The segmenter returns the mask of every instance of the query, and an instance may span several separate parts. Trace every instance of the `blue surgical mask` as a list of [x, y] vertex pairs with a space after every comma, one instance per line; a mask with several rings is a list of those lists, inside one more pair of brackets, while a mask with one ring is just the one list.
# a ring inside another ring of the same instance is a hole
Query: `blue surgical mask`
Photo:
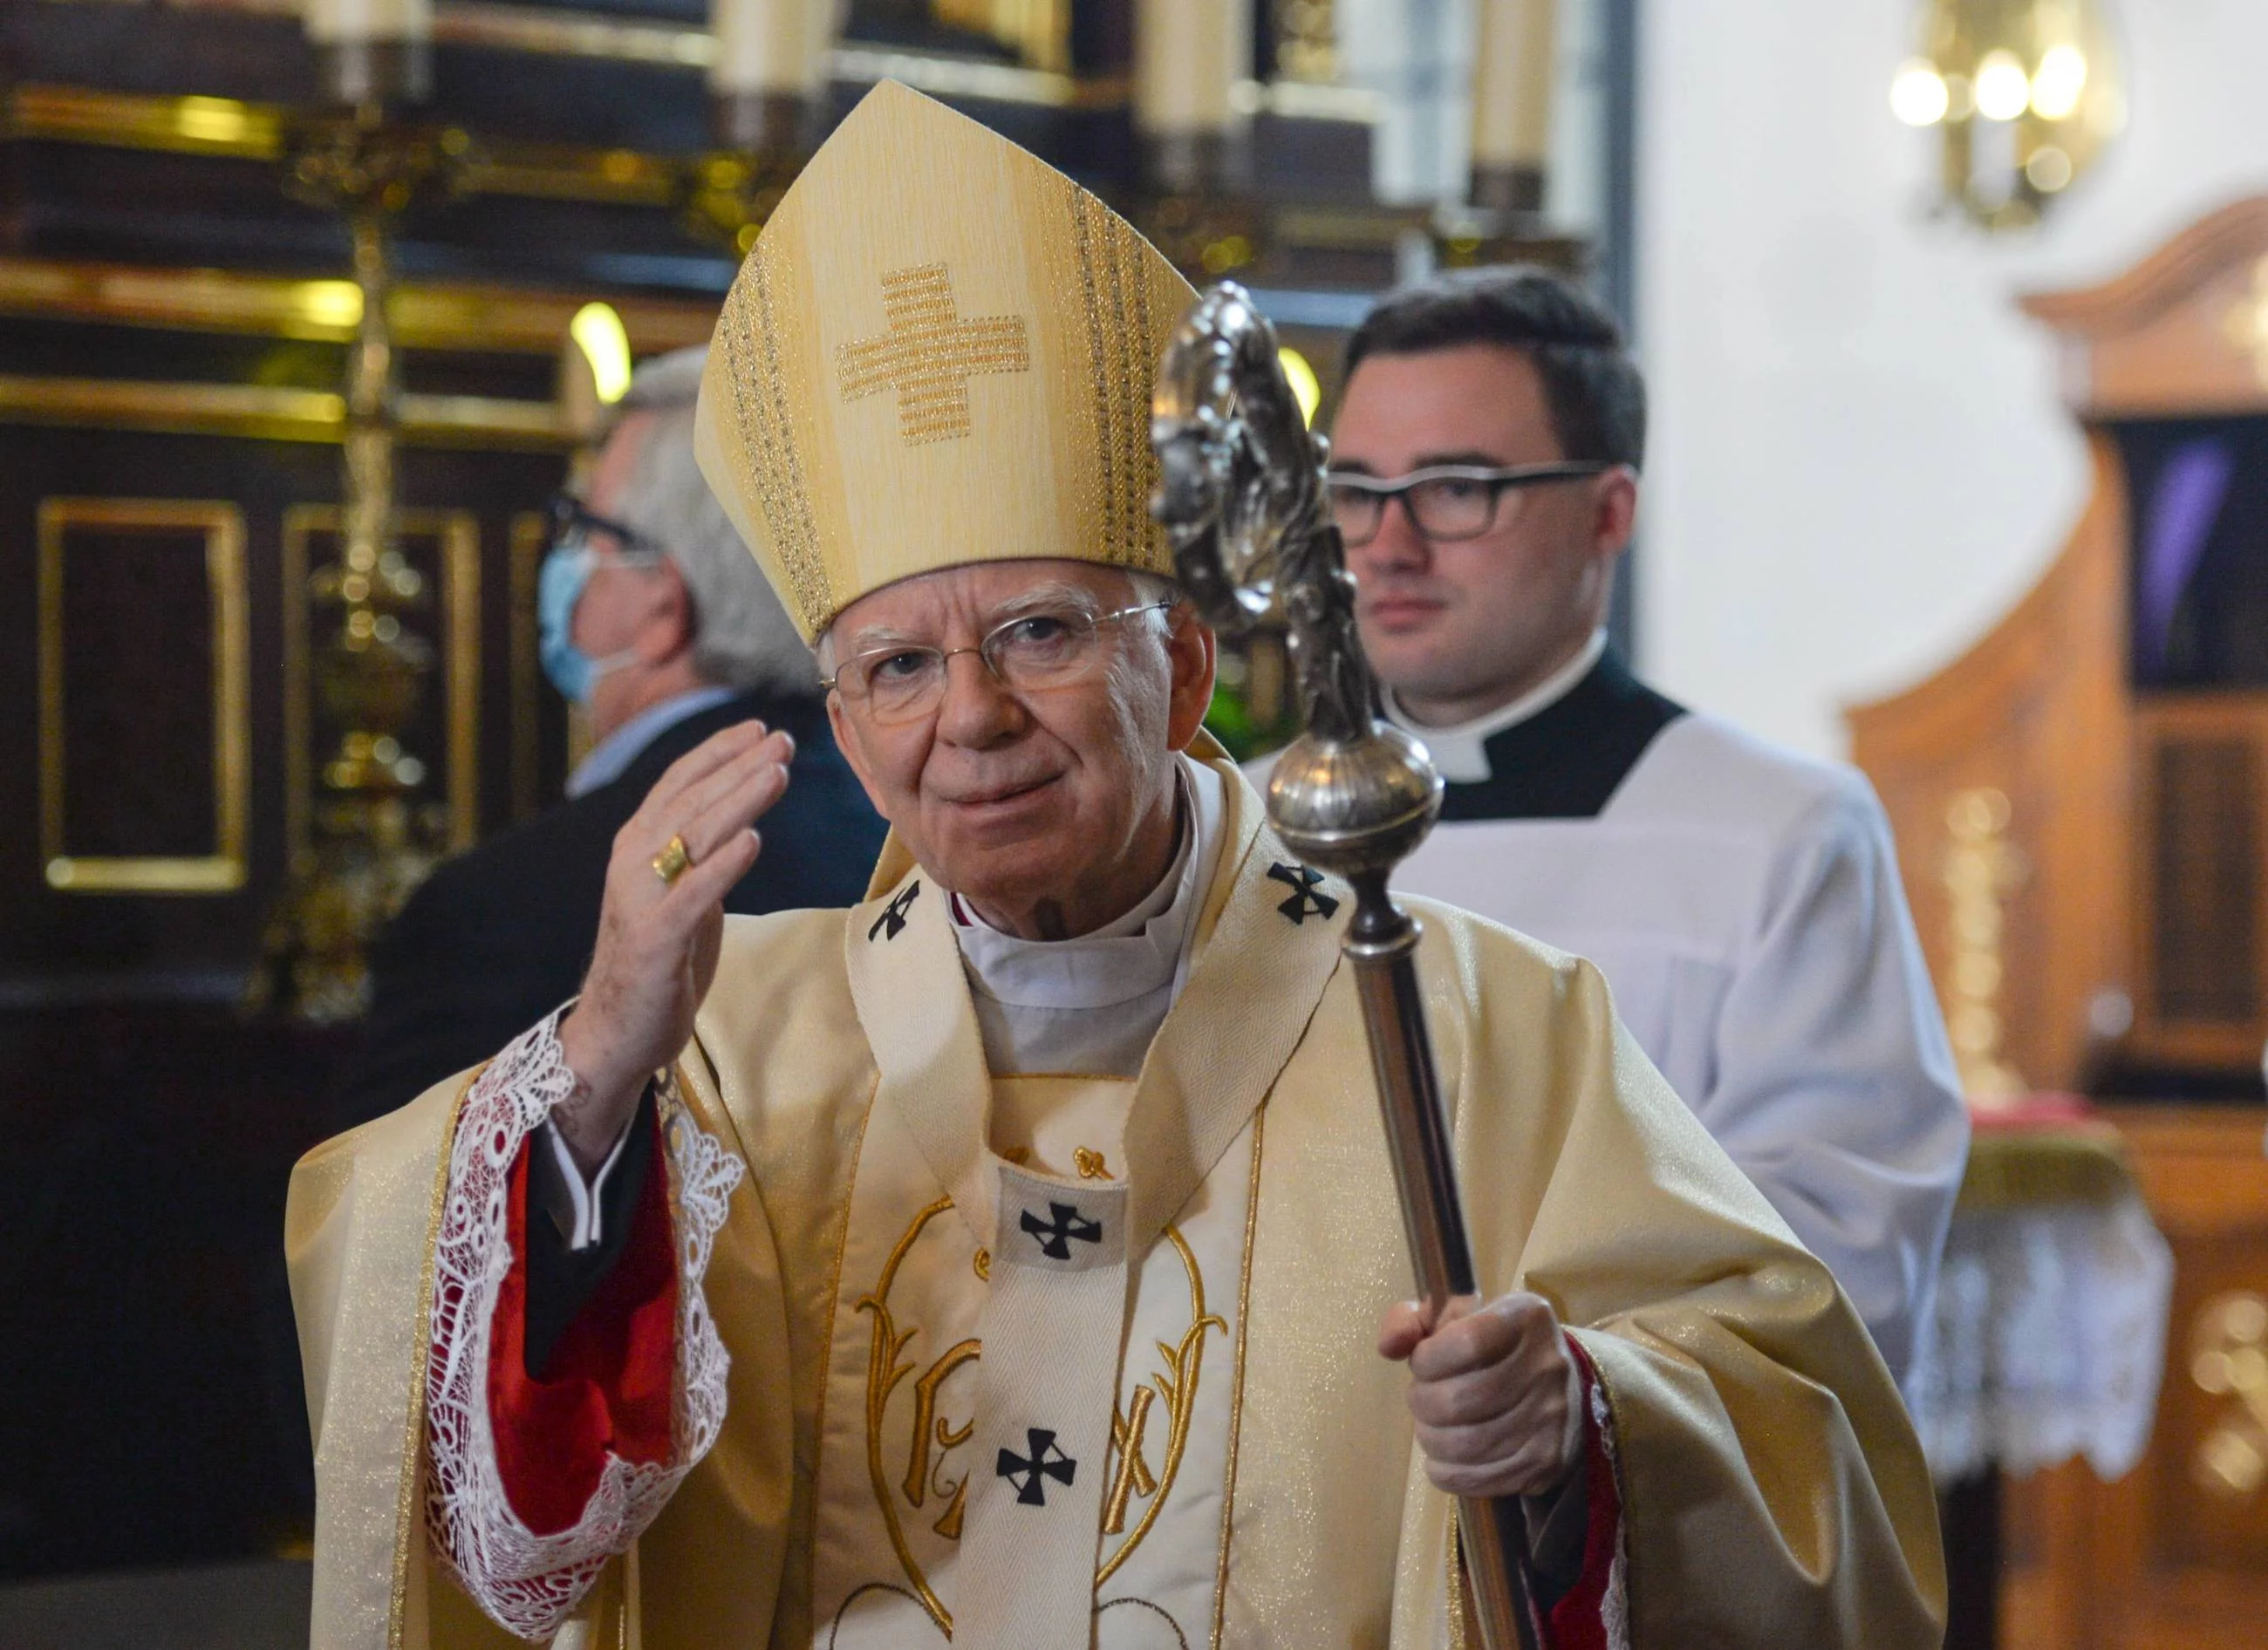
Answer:
[[563, 696], [577, 706], [587, 706], [595, 682], [637, 656], [631, 649], [595, 661], [574, 642], [572, 631], [575, 611], [598, 558], [586, 545], [566, 544], [554, 548], [546, 558], [539, 574], [538, 610], [541, 661], [546, 676]]

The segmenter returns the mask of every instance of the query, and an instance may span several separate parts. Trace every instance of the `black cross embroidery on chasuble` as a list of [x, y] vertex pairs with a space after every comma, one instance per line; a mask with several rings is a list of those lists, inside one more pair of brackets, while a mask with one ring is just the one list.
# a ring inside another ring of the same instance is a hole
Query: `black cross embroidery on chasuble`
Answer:
[[1335, 914], [1339, 902], [1336, 898], [1315, 891], [1323, 879], [1321, 874], [1310, 868], [1284, 863], [1273, 864], [1267, 876], [1293, 889], [1292, 894], [1277, 908], [1296, 925], [1302, 925], [1309, 914], [1318, 914], [1327, 920]]
[[870, 943], [879, 937], [893, 940], [907, 927], [906, 914], [919, 893], [921, 885], [917, 879], [909, 884], [890, 902], [869, 930]]
[[1070, 1259], [1070, 1240], [1099, 1245], [1102, 1231], [1100, 1221], [1085, 1217], [1074, 1205], [1052, 1201], [1049, 1205], [1052, 1221], [1043, 1221], [1028, 1209], [1021, 1213], [1020, 1227], [1038, 1241], [1042, 1253], [1056, 1260]]
[[1057, 1434], [1051, 1430], [1027, 1429], [1028, 1456], [1020, 1456], [1008, 1448], [999, 1449], [996, 1474], [1018, 1485], [1018, 1503], [1036, 1506], [1045, 1506], [1045, 1478], [1052, 1477], [1066, 1487], [1073, 1484], [1078, 1462], [1064, 1456], [1056, 1443]]

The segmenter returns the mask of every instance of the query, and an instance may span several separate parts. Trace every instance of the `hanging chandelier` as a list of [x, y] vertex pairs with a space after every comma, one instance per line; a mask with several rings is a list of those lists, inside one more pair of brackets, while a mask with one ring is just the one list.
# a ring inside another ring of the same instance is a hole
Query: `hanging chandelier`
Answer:
[[1994, 231], [2029, 227], [2090, 167], [2126, 122], [2126, 99], [2113, 33], [2099, 0], [1926, 0], [1922, 18], [1922, 49], [1899, 67], [1890, 85], [1891, 109], [1908, 126], [1938, 129], [1941, 146], [1937, 204]]

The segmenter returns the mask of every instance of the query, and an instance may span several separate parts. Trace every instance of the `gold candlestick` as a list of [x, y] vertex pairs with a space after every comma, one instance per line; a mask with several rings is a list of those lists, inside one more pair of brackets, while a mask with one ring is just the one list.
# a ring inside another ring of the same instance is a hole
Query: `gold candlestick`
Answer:
[[315, 651], [313, 699], [335, 739], [318, 769], [306, 846], [296, 852], [287, 891], [270, 918], [250, 1003], [320, 1023], [353, 1019], [367, 1006], [366, 946], [437, 860], [441, 837], [438, 807], [423, 801], [429, 766], [408, 744], [433, 666], [433, 649], [401, 620], [431, 604], [423, 576], [406, 561], [397, 543], [394, 463], [399, 377], [387, 312], [392, 225], [414, 198], [449, 172], [469, 149], [463, 134], [395, 124], [376, 96], [300, 125], [284, 185], [292, 196], [342, 213], [349, 230], [360, 313], [346, 374], [339, 560], [316, 570], [291, 598], [336, 615], [336, 624]]
[[716, 150], [695, 162], [687, 175], [683, 215], [695, 233], [725, 244], [744, 257], [814, 148], [824, 112], [835, 9], [831, 0], [711, 0], [711, 20], [718, 51], [708, 74], [710, 132]]

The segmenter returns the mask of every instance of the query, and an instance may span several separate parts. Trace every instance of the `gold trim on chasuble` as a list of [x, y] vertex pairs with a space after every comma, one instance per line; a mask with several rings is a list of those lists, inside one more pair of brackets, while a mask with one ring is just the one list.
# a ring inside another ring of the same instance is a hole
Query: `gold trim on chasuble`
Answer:
[[724, 355], [737, 440], [728, 450], [738, 492], [758, 503], [785, 590], [782, 592], [795, 608], [808, 636], [829, 625], [836, 612], [795, 430], [773, 288], [781, 281], [770, 250], [760, 238], [727, 296], [715, 335]]
[[441, 1138], [423, 1249], [423, 1261], [418, 1289], [410, 1367], [410, 1397], [401, 1458], [394, 1547], [390, 1588], [389, 1650], [404, 1650], [410, 1573], [416, 1545], [423, 1539], [424, 1522], [420, 1506], [426, 1483], [423, 1472], [435, 1265], [449, 1184], [453, 1143], [469, 1091], [489, 1067], [485, 1060], [465, 1078], [453, 1101]]

